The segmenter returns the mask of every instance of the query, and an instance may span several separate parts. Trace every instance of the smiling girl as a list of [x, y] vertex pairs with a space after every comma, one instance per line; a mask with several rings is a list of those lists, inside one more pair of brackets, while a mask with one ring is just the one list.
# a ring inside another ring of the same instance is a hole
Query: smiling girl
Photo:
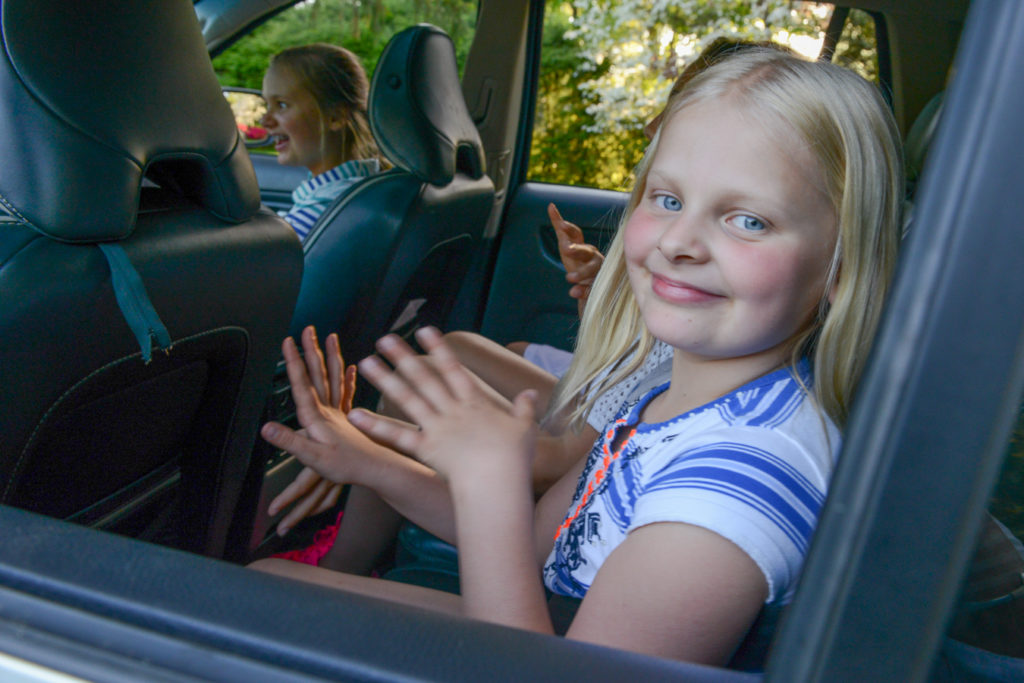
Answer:
[[[435, 330], [422, 330], [418, 338], [433, 360], [429, 364], [396, 337], [383, 338], [377, 348], [395, 368], [371, 357], [359, 369], [416, 423], [398, 424], [359, 409], [347, 416], [320, 403], [292, 342], [284, 344], [304, 436], [270, 423], [263, 435], [330, 479], [368, 485], [427, 530], [459, 543], [460, 597], [278, 561], [260, 563], [264, 570], [544, 633], [563, 632], [571, 638], [657, 655], [718, 664], [728, 661], [761, 611], [791, 601], [840, 446], [840, 435], [895, 266], [903, 182], [898, 132], [876, 88], [848, 70], [768, 50], [749, 50], [718, 62], [696, 77], [672, 100], [639, 170], [626, 214], [591, 293], [572, 365], [553, 396], [548, 419], [581, 426], [600, 394], [637, 368], [657, 339], [674, 348], [670, 382], [636, 390], [599, 436], [591, 451], [534, 504], [530, 471], [537, 435], [531, 392], [518, 395], [511, 409], [489, 401]], [[575, 614], [563, 625], [553, 616], [567, 604]], [[380, 444], [414, 455], [417, 463]]]
[[326, 44], [313, 44], [284, 50], [273, 57], [263, 80], [263, 96], [267, 103], [267, 112], [262, 123], [273, 137], [280, 165], [307, 167], [312, 176], [293, 191], [293, 207], [283, 215], [301, 237], [305, 238], [326, 207], [359, 179], [380, 172], [382, 161], [369, 127], [367, 116], [368, 79], [356, 55], [343, 48]]

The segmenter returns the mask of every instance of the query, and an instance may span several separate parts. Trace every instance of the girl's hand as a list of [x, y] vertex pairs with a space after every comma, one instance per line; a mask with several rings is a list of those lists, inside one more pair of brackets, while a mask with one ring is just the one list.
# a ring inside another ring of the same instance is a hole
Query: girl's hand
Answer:
[[484, 393], [434, 328], [423, 328], [417, 332], [417, 339], [428, 351], [432, 364], [397, 337], [390, 335], [378, 341], [378, 351], [394, 365], [393, 371], [375, 356], [360, 362], [360, 371], [419, 427], [383, 420], [367, 411], [355, 410], [350, 417], [352, 423], [376, 441], [391, 444], [434, 469], [451, 484], [453, 480], [479, 482], [481, 478], [498, 482], [513, 472], [529, 474], [536, 434], [533, 391], [522, 392], [515, 399], [511, 408], [503, 407]]
[[290, 486], [271, 502], [269, 510], [272, 515], [302, 497], [295, 509], [281, 522], [278, 532], [283, 534], [305, 516], [326, 510], [336, 502], [341, 484], [351, 481], [355, 467], [359, 465], [358, 456], [371, 450], [374, 445], [347, 421], [346, 412], [351, 409], [356, 379], [355, 366], [345, 369], [336, 335], [328, 336], [326, 364], [312, 328], [307, 328], [302, 335], [305, 359], [300, 356], [293, 340], [287, 337], [282, 346], [286, 367], [302, 430], [296, 432], [274, 421], [263, 426], [261, 433], [268, 442], [294, 455], [307, 467]]
[[551, 203], [548, 207], [548, 214], [557, 235], [561, 261], [566, 270], [566, 279], [572, 285], [569, 291], [570, 296], [579, 300], [581, 312], [597, 274], [603, 264], [604, 256], [595, 246], [585, 243], [582, 231], [579, 227], [563, 218], [555, 205]]
[[[311, 325], [303, 330], [301, 339], [306, 368], [320, 402], [347, 413], [351, 410], [357, 379], [355, 366], [345, 367], [337, 335], [332, 333], [326, 339], [327, 352], [326, 357], [319, 345], [315, 329]], [[341, 492], [341, 485], [324, 479], [312, 469], [306, 467], [299, 474], [268, 506], [268, 514], [275, 515], [283, 509], [294, 504], [291, 510], [278, 524], [277, 532], [281, 537], [302, 520], [329, 510], [337, 503]]]
[[295, 504], [278, 524], [276, 530], [278, 536], [284, 536], [297, 524], [308, 517], [314, 516], [333, 508], [340, 496], [342, 486], [323, 478], [314, 470], [305, 466], [292, 482], [277, 496], [272, 500], [268, 507], [268, 514], [273, 516], [290, 505]]

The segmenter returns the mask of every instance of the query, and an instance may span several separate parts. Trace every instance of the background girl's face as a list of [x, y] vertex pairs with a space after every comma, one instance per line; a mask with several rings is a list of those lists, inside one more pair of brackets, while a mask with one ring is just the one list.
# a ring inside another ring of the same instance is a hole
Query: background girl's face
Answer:
[[704, 359], [763, 357], [766, 370], [786, 361], [790, 340], [811, 322], [820, 302], [835, 243], [837, 222], [833, 207], [822, 191], [818, 164], [795, 134], [783, 134], [758, 122], [758, 113], [745, 104], [728, 98], [689, 105], [666, 121], [646, 182], [644, 193], [624, 229], [625, 258], [630, 281], [645, 323], [654, 336], [682, 351]]
[[331, 134], [331, 124], [324, 120], [311, 92], [303, 86], [289, 69], [271, 65], [264, 76], [263, 85], [263, 95], [267, 103], [267, 112], [263, 120], [264, 125], [275, 138], [275, 149], [278, 153], [278, 162], [283, 165], [307, 167], [315, 176], [345, 161], [339, 136]]

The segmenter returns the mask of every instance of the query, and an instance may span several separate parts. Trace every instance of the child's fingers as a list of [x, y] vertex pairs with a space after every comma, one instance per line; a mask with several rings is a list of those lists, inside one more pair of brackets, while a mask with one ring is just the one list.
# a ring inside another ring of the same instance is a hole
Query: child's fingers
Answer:
[[320, 397], [309, 377], [306, 364], [300, 355], [293, 339], [289, 337], [282, 343], [282, 349], [286, 364], [286, 369], [290, 384], [292, 395], [296, 405], [296, 412], [300, 422], [305, 427], [312, 423], [319, 415]]
[[343, 412], [347, 413], [352, 410], [357, 379], [357, 369], [355, 365], [351, 365], [345, 369], [343, 393], [340, 407]]
[[444, 340], [439, 330], [430, 326], [417, 329], [416, 336], [418, 341], [434, 360], [438, 371], [447, 387], [455, 397], [463, 400], [475, 398], [478, 394], [478, 386], [476, 382]]
[[303, 468], [293, 481], [272, 500], [268, 506], [267, 513], [272, 516], [311, 491], [323, 479], [316, 472], [308, 468]]
[[302, 330], [301, 339], [304, 357], [309, 377], [321, 401], [330, 406], [332, 397], [329, 393], [328, 379], [323, 354], [319, 344], [314, 326], [308, 326]]
[[[377, 341], [378, 351], [389, 360], [395, 369], [395, 373], [403, 380], [409, 390], [419, 396], [431, 409], [431, 413], [448, 405], [452, 397], [452, 393], [445, 381], [438, 373], [438, 368], [424, 356], [417, 354], [405, 342], [395, 335], [388, 335]], [[429, 419], [430, 415], [426, 413], [414, 416], [412, 412], [406, 412], [418, 424], [425, 426], [422, 420]], [[424, 338], [418, 336], [422, 344]]]
[[422, 432], [414, 425], [395, 419], [385, 417], [364, 409], [355, 409], [349, 415], [350, 423], [374, 441], [409, 455], [414, 454], [418, 447], [422, 438]]
[[580, 281], [596, 277], [603, 264], [603, 255], [590, 245], [582, 244], [584, 245], [574, 245], [573, 252], [580, 258], [574, 259], [575, 267], [568, 270]]
[[261, 436], [269, 443], [293, 455], [304, 465], [314, 470], [325, 479], [336, 481], [331, 472], [333, 447], [314, 441], [305, 435], [276, 422], [268, 422], [261, 428]]
[[430, 404], [397, 372], [388, 367], [381, 359], [375, 356], [370, 356], [359, 363], [359, 371], [367, 379], [398, 409], [419, 425], [433, 417], [434, 412]]
[[548, 206], [548, 215], [554, 229], [559, 239], [559, 246], [561, 250], [565, 250], [570, 244], [583, 242], [583, 237], [582, 230], [577, 226], [571, 222], [564, 219], [554, 204], [550, 203]]
[[326, 361], [330, 403], [332, 407], [339, 408], [346, 412], [345, 403], [346, 399], [351, 401], [351, 397], [347, 392], [348, 388], [346, 370], [340, 348], [340, 343], [336, 333], [331, 333], [326, 340]]
[[297, 503], [278, 524], [277, 529], [278, 536], [284, 536], [297, 524], [307, 518], [321, 513], [331, 508], [337, 501], [340, 494], [341, 486], [325, 480], [321, 480], [310, 493]]
[[317, 505], [331, 484], [324, 479], [320, 478], [305, 495], [297, 499], [291, 508], [278, 524], [276, 529], [279, 536], [284, 536], [300, 521], [309, 515], [309, 510]]
[[549, 203], [547, 207], [547, 211], [549, 219], [557, 233], [558, 226], [562, 223], [565, 222], [559, 211], [554, 203]]

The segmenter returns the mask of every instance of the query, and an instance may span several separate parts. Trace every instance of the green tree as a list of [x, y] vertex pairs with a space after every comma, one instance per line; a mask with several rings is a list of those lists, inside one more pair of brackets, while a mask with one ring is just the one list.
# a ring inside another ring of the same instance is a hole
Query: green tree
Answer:
[[877, 44], [874, 21], [869, 14], [861, 10], [851, 10], [843, 31], [837, 43], [835, 52], [833, 56], [833, 62], [854, 70], [866, 79], [878, 82]]
[[660, 110], [676, 77], [707, 44], [722, 36], [753, 40], [808, 38], [819, 41], [829, 15], [818, 4], [783, 0], [577, 0], [547, 4], [542, 78], [531, 150], [530, 179], [620, 189], [631, 184], [631, 172], [647, 145], [642, 133], [643, 125]]
[[214, 69], [223, 85], [259, 89], [271, 56], [288, 47], [317, 42], [325, 42], [344, 46], [359, 56], [368, 73], [372, 74], [378, 58], [390, 36], [407, 27], [420, 22], [433, 23], [446, 31], [455, 42], [457, 57], [461, 66], [468, 50], [475, 22], [477, 4], [475, 0], [377, 0], [307, 0], [271, 18], [213, 59]]

